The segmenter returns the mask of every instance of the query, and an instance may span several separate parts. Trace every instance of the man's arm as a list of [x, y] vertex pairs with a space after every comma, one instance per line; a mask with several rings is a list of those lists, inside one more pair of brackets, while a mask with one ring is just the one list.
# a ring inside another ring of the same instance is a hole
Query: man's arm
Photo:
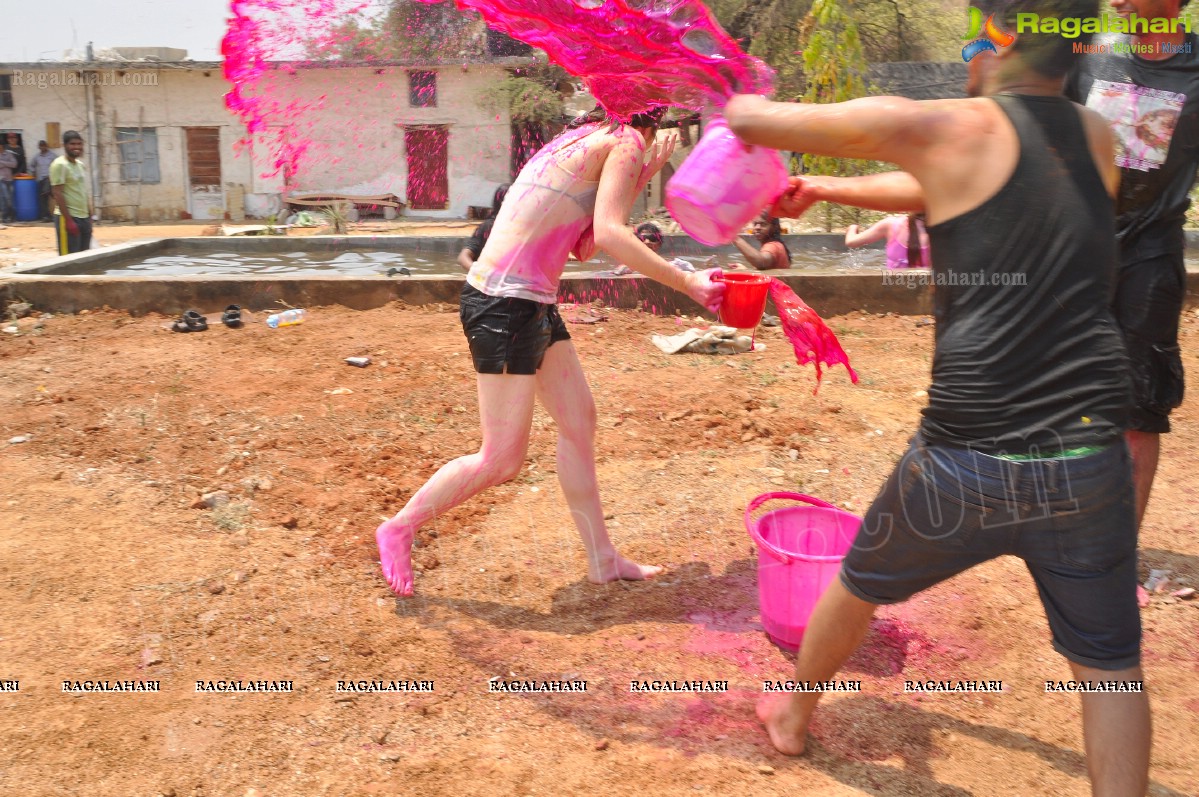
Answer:
[[856, 177], [806, 176], [792, 178], [788, 189], [772, 208], [772, 215], [798, 218], [816, 202], [825, 201], [885, 212], [921, 212], [926, 209], [923, 189], [913, 176], [905, 172], [893, 171]]
[[920, 153], [928, 143], [927, 128], [938, 111], [934, 102], [919, 102], [897, 97], [872, 97], [831, 104], [817, 104], [773, 102], [757, 95], [736, 95], [725, 105], [724, 114], [731, 130], [746, 143], [778, 149], [827, 156], [888, 161], [901, 164]]

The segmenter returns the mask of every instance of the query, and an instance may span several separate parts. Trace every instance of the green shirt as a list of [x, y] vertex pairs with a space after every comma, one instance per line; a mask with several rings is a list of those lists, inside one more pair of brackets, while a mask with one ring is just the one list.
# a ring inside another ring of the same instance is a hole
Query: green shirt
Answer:
[[[90, 203], [85, 170], [81, 160], [71, 161], [64, 155], [55, 159], [50, 167], [50, 186], [63, 186], [63, 193], [70, 215], [75, 218], [86, 218], [90, 215], [89, 211]], [[59, 215], [60, 209], [56, 206], [54, 213]]]

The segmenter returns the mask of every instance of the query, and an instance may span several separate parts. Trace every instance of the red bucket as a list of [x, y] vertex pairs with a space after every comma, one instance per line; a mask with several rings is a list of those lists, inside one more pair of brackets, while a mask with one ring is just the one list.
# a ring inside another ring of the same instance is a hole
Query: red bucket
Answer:
[[726, 288], [719, 312], [720, 322], [726, 326], [742, 329], [755, 328], [764, 314], [771, 277], [755, 273], [731, 273], [725, 272], [715, 280], [725, 283]]

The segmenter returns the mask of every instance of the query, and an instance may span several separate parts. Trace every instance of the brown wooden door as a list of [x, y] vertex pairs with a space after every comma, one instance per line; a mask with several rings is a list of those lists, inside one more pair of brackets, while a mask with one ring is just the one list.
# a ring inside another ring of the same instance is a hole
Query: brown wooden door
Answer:
[[221, 186], [221, 176], [219, 128], [213, 127], [202, 128], [186, 128], [186, 139], [189, 183], [189, 187], [210, 186]]
[[407, 201], [411, 209], [444, 210], [448, 204], [448, 129], [442, 125], [422, 127], [410, 127], [405, 130], [405, 142], [408, 172]]

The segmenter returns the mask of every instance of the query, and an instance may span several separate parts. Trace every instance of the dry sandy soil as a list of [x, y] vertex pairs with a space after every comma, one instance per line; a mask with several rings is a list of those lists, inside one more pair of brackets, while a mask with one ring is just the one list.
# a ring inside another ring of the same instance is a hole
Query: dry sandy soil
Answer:
[[[819, 713], [808, 755], [790, 760], [773, 753], [751, 714], [764, 680], [787, 677], [792, 663], [760, 631], [755, 552], [740, 518], [749, 499], [768, 490], [796, 489], [862, 512], [904, 446], [924, 399], [933, 332], [915, 318], [854, 315], [831, 319], [863, 379], [856, 387], [834, 368], [815, 397], [813, 370], [796, 365], [778, 329], [761, 330], [766, 351], [739, 356], [662, 355], [649, 334], [677, 332], [694, 321], [612, 310], [606, 322], [571, 327], [599, 406], [599, 476], [614, 538], [628, 554], [669, 568], [653, 582], [591, 586], [555, 475], [553, 422], [539, 411], [523, 475], [448, 513], [419, 534], [417, 597], [398, 602], [380, 576], [372, 533], [439, 465], [479, 442], [473, 378], [455, 308], [393, 305], [368, 312], [316, 307], [303, 326], [270, 331], [258, 316], [244, 329], [173, 335], [164, 319], [107, 312], [22, 320], [19, 334], [0, 337], [0, 679], [19, 680], [19, 692], [0, 693], [0, 794], [145, 796], [686, 794], [963, 796], [1088, 794], [1076, 696], [1044, 694], [1044, 680], [1069, 678], [1065, 663], [1053, 650], [1031, 580], [1016, 560], [998, 560], [882, 613], [844, 677], [862, 680], [862, 693], [831, 696]], [[1162, 594], [1144, 612], [1144, 656], [1156, 725], [1152, 795], [1194, 795], [1198, 784], [1199, 604]], [[1143, 568], [1169, 568], [1177, 585], [1199, 586], [1199, 405], [1193, 395], [1178, 412], [1141, 542]], [[489, 678], [586, 679], [584, 694], [490, 694]], [[906, 695], [904, 679], [1003, 680], [1003, 694]], [[728, 680], [726, 694], [630, 695], [631, 679]], [[432, 680], [432, 694], [337, 694], [338, 679]], [[64, 695], [62, 680], [159, 680], [160, 693]], [[293, 680], [291, 694], [196, 694], [196, 680]], [[1187, 313], [1183, 348], [1189, 372], [1199, 374], [1199, 323]], [[197, 499], [220, 489], [230, 502], [204, 509]], [[343, 357], [371, 355], [366, 369], [347, 366]]]

